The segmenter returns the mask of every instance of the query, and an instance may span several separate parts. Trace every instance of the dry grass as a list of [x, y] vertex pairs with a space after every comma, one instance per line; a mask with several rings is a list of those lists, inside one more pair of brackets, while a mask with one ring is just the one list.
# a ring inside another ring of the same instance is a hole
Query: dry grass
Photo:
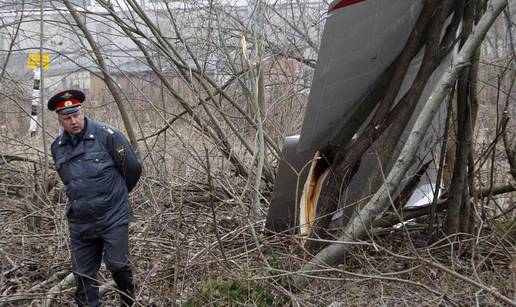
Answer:
[[[507, 229], [485, 228], [479, 236], [464, 237], [452, 244], [445, 240], [429, 246], [423, 233], [418, 230], [410, 231], [410, 240], [404, 230], [393, 230], [373, 238], [374, 245], [354, 247], [339, 267], [317, 275], [318, 280], [302, 292], [297, 292], [290, 288], [286, 276], [299, 267], [306, 256], [291, 237], [266, 237], [261, 234], [262, 221], [253, 224], [248, 221], [246, 199], [239, 200], [219, 187], [214, 198], [210, 200], [207, 186], [202, 184], [175, 184], [145, 177], [132, 195], [133, 207], [137, 218], [131, 227], [131, 251], [138, 291], [139, 303], [144, 306], [171, 306], [175, 291], [178, 300], [184, 301], [197, 295], [199, 282], [223, 275], [226, 279], [253, 280], [265, 287], [279, 306], [352, 306], [373, 305], [392, 306], [503, 305], [500, 301], [483, 290], [413, 258], [418, 255], [427, 260], [438, 263], [490, 288], [495, 288], [505, 296], [512, 297], [514, 287], [510, 269], [514, 244], [510, 237], [502, 235]], [[45, 194], [38, 185], [40, 172], [31, 163], [17, 162], [3, 165], [0, 171], [2, 191], [0, 198], [0, 262], [2, 269], [0, 284], [1, 301], [7, 306], [36, 306], [49, 290], [70, 272], [67, 226], [63, 214], [64, 198], [61, 183]], [[72, 301], [73, 289], [66, 289], [56, 297], [56, 306], [66, 305]], [[107, 291], [104, 300], [107, 306], [116, 306], [115, 291]], [[111, 276], [103, 268], [98, 278], [103, 282], [108, 282]], [[210, 208], [215, 207], [215, 219]], [[221, 298], [213, 293], [214, 299]], [[216, 233], [220, 236], [220, 245]]]

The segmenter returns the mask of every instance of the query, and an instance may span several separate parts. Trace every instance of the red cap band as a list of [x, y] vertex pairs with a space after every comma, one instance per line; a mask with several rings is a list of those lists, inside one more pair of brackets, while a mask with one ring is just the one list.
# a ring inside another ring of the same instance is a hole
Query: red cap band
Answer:
[[81, 102], [77, 99], [71, 98], [67, 100], [64, 100], [56, 104], [56, 106], [55, 111], [57, 112], [61, 110], [66, 108], [75, 107], [81, 105]]

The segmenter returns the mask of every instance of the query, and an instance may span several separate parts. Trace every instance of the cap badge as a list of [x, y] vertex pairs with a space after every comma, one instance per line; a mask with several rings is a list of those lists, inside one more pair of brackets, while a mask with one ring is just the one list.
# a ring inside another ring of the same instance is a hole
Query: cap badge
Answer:
[[67, 99], [71, 98], [73, 95], [68, 92], [67, 92], [63, 94], [62, 97], [62, 98]]
[[68, 100], [69, 101], [65, 101], [64, 105], [65, 107], [69, 107], [73, 105], [73, 102]]

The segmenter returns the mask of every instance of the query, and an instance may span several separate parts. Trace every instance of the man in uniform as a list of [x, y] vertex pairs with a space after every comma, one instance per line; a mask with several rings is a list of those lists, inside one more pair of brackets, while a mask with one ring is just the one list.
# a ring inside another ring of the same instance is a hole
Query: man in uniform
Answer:
[[128, 195], [138, 182], [141, 172], [141, 166], [132, 147], [121, 132], [109, 126], [84, 116], [81, 106], [85, 99], [84, 93], [77, 90], [67, 90], [54, 95], [48, 102], [48, 109], [57, 112], [58, 120], [64, 130], [52, 143], [51, 149], [55, 164], [61, 179], [65, 185], [68, 199], [66, 214], [69, 226], [73, 272], [75, 276], [77, 287], [75, 300], [79, 306], [100, 306], [98, 284], [96, 277], [103, 256], [107, 269], [111, 271], [121, 297], [122, 306], [131, 306], [134, 302], [134, 287], [128, 249], [128, 223], [132, 216], [128, 200]]

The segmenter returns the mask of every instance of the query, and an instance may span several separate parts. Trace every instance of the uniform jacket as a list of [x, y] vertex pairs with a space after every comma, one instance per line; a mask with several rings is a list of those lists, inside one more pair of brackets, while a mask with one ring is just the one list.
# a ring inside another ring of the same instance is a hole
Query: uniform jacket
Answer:
[[68, 198], [66, 212], [71, 236], [90, 238], [98, 236], [112, 227], [126, 223], [133, 217], [128, 201], [128, 194], [134, 187], [138, 181], [141, 173], [141, 166], [132, 147], [121, 132], [105, 124], [97, 122], [85, 117], [85, 126], [79, 137], [75, 137], [64, 131], [52, 142], [51, 149], [55, 164], [61, 179], [65, 185]]

